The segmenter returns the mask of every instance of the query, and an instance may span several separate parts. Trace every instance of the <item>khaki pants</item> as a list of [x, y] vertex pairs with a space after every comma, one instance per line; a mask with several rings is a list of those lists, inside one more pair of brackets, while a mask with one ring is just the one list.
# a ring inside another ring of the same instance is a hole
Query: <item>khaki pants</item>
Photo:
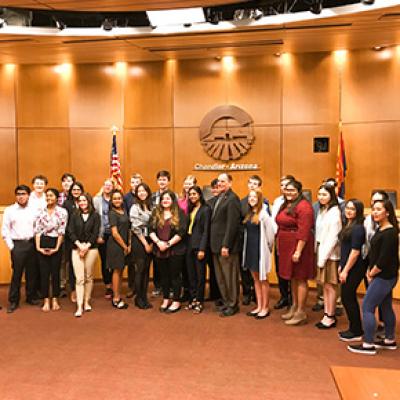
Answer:
[[90, 301], [93, 285], [93, 271], [98, 255], [98, 249], [90, 249], [84, 258], [80, 258], [78, 250], [74, 249], [72, 252], [72, 262], [76, 279], [76, 287], [77, 305], [80, 306], [89, 302]]
[[239, 254], [232, 254], [227, 257], [223, 257], [219, 254], [213, 254], [213, 258], [214, 262], [215, 272], [217, 283], [220, 290], [222, 299], [225, 305], [226, 306], [232, 308], [238, 306], [239, 300]]

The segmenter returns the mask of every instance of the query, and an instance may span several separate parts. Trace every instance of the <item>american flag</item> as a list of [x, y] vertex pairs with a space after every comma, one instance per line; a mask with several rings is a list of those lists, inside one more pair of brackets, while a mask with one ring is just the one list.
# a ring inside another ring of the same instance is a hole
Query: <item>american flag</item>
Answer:
[[[340, 130], [338, 145], [337, 157], [336, 168], [336, 178], [338, 190], [338, 196], [344, 199], [345, 193], [345, 180], [347, 169], [344, 141], [341, 129]], [[340, 127], [341, 128], [341, 124]]]
[[122, 186], [123, 182], [122, 183], [121, 168], [118, 152], [117, 150], [116, 135], [118, 129], [114, 126], [112, 129], [113, 136], [112, 141], [112, 145], [110, 159], [110, 177], [114, 183], [116, 189], [122, 190]]

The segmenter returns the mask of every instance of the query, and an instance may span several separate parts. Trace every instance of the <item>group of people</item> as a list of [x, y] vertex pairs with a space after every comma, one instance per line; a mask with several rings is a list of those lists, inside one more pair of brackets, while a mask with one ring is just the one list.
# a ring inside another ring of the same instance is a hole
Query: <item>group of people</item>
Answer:
[[[61, 178], [62, 191], [47, 187], [47, 177], [39, 175], [32, 179], [33, 191], [26, 185], [18, 185], [15, 190], [16, 202], [4, 211], [2, 234], [11, 252], [12, 274], [7, 312], [13, 313], [19, 306], [21, 281], [24, 271], [26, 282], [26, 303], [36, 305], [43, 299], [42, 311], [60, 310], [58, 298], [64, 293], [69, 280], [72, 301], [77, 305], [75, 316], [80, 317], [91, 310], [94, 265], [100, 256], [106, 298], [118, 310], [128, 308], [128, 303], [121, 296], [121, 286], [124, 267], [128, 267], [128, 298], [135, 296], [134, 305], [141, 309], [153, 308], [148, 299], [149, 271], [153, 263], [154, 295], [163, 295], [159, 311], [168, 314], [179, 312], [183, 304], [196, 315], [204, 310], [207, 266], [210, 280], [209, 299], [215, 301], [216, 309], [222, 317], [230, 317], [239, 312], [240, 282], [242, 286], [243, 304], [248, 305], [254, 300], [256, 306], [246, 315], [259, 320], [270, 316], [268, 275], [274, 262], [278, 274], [281, 297], [273, 308], [287, 310], [280, 316], [286, 325], [300, 325], [307, 322], [306, 306], [309, 280], [317, 279], [323, 301], [323, 316], [315, 327], [325, 330], [336, 327], [336, 309], [338, 301], [342, 303], [349, 321], [348, 329], [338, 333], [342, 341], [363, 341], [347, 347], [351, 351], [366, 354], [375, 354], [378, 348], [395, 349], [395, 316], [392, 305], [392, 290], [397, 283], [399, 263], [399, 228], [394, 209], [385, 191], [375, 191], [371, 199], [372, 214], [364, 218], [364, 206], [358, 199], [338, 199], [335, 179], [325, 179], [318, 190], [318, 201], [312, 204], [304, 196], [301, 183], [291, 175], [281, 177], [281, 194], [271, 205], [261, 192], [262, 180], [257, 174], [248, 178], [248, 195], [242, 200], [232, 191], [232, 176], [224, 172], [211, 182], [211, 197], [206, 200], [193, 174], [186, 177], [181, 192], [177, 194], [169, 188], [171, 177], [169, 172], [164, 170], [157, 173], [158, 190], [154, 194], [138, 173], [131, 177], [131, 190], [125, 195], [107, 178], [99, 193], [92, 198], [72, 174], [65, 173]], [[360, 313], [356, 290], [364, 279], [368, 288], [363, 301], [363, 319]], [[379, 306], [379, 325], [385, 334], [376, 338], [375, 310]]]

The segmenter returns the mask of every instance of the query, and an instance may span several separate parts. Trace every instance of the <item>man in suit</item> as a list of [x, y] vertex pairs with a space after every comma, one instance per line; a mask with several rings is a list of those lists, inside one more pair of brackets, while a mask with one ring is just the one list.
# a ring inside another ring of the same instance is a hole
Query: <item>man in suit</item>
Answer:
[[220, 193], [216, 201], [212, 212], [210, 236], [210, 244], [214, 262], [216, 277], [224, 305], [220, 307], [222, 317], [234, 316], [239, 310], [239, 266], [240, 238], [240, 201], [238, 197], [231, 189], [232, 183], [232, 177], [226, 173], [222, 173], [218, 178], [218, 184]]
[[[245, 269], [244, 270], [240, 262], [240, 270], [243, 298], [242, 305], [249, 305], [252, 299], [255, 300], [254, 285], [253, 279], [251, 273], [248, 269]], [[262, 180], [260, 176], [256, 175], [251, 175], [248, 180], [248, 191], [255, 190], [261, 190]], [[249, 211], [248, 196], [242, 198], [240, 203], [241, 207], [241, 220], [243, 220]], [[270, 214], [270, 209], [268, 200], [264, 198], [264, 203], [266, 204], [268, 213]]]

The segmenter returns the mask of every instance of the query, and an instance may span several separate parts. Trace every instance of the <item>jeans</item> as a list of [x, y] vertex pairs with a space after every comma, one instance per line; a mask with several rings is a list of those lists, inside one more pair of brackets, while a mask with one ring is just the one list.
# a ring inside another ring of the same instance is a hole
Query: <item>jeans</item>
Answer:
[[363, 313], [364, 335], [364, 341], [367, 343], [373, 343], [376, 326], [375, 313], [376, 306], [381, 306], [383, 320], [385, 325], [385, 335], [386, 339], [394, 339], [396, 319], [392, 305], [392, 291], [397, 282], [397, 277], [388, 280], [377, 277], [372, 280], [372, 281], [368, 287], [362, 306]]

